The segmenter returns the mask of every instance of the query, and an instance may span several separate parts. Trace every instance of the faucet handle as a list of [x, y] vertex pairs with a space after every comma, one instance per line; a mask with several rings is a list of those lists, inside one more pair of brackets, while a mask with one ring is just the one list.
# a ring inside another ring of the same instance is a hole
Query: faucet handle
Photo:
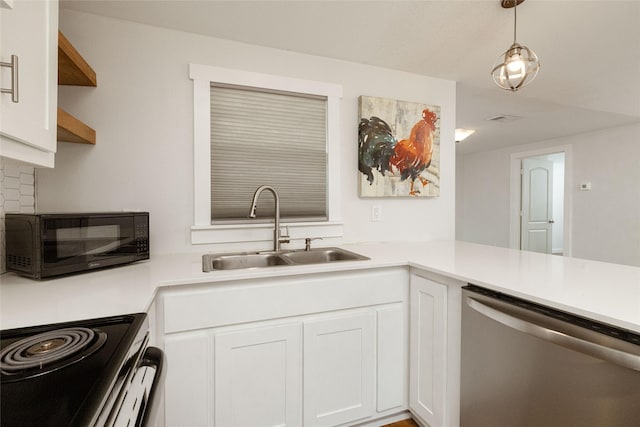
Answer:
[[322, 238], [320, 237], [317, 237], [313, 238], [305, 238], [305, 251], [310, 251], [311, 249], [311, 241], [316, 240], [322, 240]]
[[285, 225], [286, 234], [283, 235], [279, 229], [279, 239], [280, 243], [290, 243], [290, 237], [288, 224], [286, 227]]

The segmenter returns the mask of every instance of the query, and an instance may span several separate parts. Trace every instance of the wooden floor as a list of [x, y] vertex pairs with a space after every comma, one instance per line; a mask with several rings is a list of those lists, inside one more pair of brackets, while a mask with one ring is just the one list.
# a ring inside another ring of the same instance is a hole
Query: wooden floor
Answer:
[[409, 419], [397, 422], [383, 426], [384, 427], [419, 427], [417, 423], [410, 419]]

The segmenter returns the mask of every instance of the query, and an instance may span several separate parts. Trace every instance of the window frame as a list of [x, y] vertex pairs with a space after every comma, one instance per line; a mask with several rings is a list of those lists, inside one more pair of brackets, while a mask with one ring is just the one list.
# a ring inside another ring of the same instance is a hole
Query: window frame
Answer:
[[[189, 78], [193, 81], [194, 103], [194, 215], [191, 230], [191, 244], [233, 243], [269, 241], [273, 239], [273, 222], [263, 223], [240, 222], [233, 224], [211, 224], [211, 173], [210, 156], [211, 152], [210, 131], [210, 83], [216, 83], [323, 96], [327, 99], [327, 220], [315, 222], [282, 222], [281, 226], [288, 226], [291, 240], [300, 239], [307, 237], [342, 237], [343, 233], [340, 186], [340, 105], [343, 91], [341, 85], [329, 83], [196, 64], [189, 64]], [[247, 206], [252, 202], [247, 199]]]

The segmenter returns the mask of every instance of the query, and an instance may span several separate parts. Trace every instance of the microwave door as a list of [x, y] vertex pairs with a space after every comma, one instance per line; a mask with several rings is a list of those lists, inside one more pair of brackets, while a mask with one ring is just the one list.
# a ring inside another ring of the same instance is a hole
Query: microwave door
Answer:
[[116, 255], [122, 244], [119, 240], [115, 240], [106, 238], [98, 239], [92, 239], [72, 240], [58, 241], [57, 246], [57, 259], [67, 259], [77, 257], [98, 257]]
[[134, 253], [135, 248], [133, 232], [133, 228], [130, 221], [114, 222], [113, 220], [93, 219], [88, 221], [60, 221], [50, 226], [48, 232], [49, 236], [45, 244], [45, 250], [44, 259], [46, 264], [51, 267], [56, 267], [81, 263], [90, 263], [128, 254]]
[[126, 248], [132, 244], [133, 240], [132, 238], [121, 238], [115, 242], [113, 239], [97, 239], [94, 241], [87, 242], [84, 254], [89, 257], [106, 257], [119, 255], [123, 252], [127, 252]]
[[101, 256], [106, 255], [117, 250], [120, 246], [120, 241], [111, 241], [99, 245], [99, 246], [92, 249], [88, 248], [84, 254], [87, 256]]

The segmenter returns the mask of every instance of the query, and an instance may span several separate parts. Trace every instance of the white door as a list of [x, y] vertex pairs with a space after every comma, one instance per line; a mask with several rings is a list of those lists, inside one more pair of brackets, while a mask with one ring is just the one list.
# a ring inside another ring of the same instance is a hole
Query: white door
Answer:
[[447, 310], [446, 289], [444, 285], [431, 281], [421, 277], [412, 275], [410, 286], [410, 375], [409, 402], [411, 411], [431, 427], [444, 427], [446, 382], [446, 356]]
[[301, 395], [302, 369], [301, 325], [296, 323], [284, 325], [256, 328], [218, 334], [215, 338], [215, 360], [214, 364], [215, 388], [214, 396], [215, 426], [222, 427], [245, 427], [300, 426], [302, 418], [302, 399]]
[[552, 244], [553, 210], [552, 206], [553, 194], [553, 162], [546, 160], [530, 158], [522, 160], [522, 182], [521, 237], [521, 249], [550, 254], [552, 250]]
[[360, 312], [349, 315], [304, 321], [304, 427], [332, 426], [353, 422], [373, 415], [375, 393], [375, 312]]

